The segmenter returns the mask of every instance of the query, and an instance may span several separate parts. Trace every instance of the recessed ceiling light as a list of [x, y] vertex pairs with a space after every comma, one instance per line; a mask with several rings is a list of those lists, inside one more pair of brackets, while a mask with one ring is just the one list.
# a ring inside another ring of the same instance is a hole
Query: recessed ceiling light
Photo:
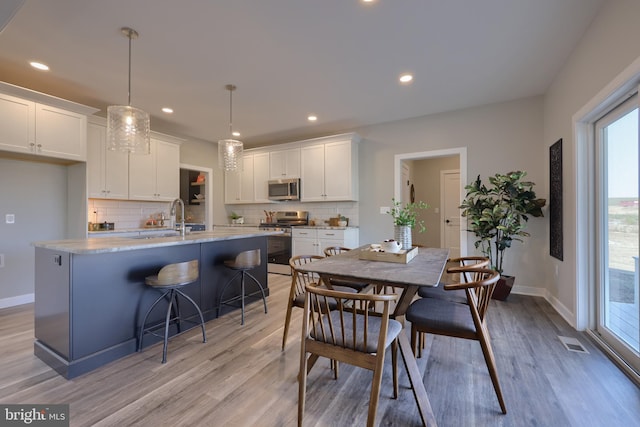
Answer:
[[364, 3], [372, 3], [376, 0], [360, 0]]
[[317, 116], [315, 115], [310, 115], [307, 117], [308, 121], [314, 122], [317, 121]]
[[163, 107], [162, 110], [162, 112], [169, 114], [171, 114], [175, 111], [172, 108], [168, 107]]
[[233, 133], [232, 131], [232, 136], [237, 137], [239, 137], [241, 134], [239, 132], [235, 131]]
[[402, 83], [410, 83], [413, 79], [413, 75], [409, 73], [404, 73], [406, 74], [402, 74], [399, 78], [399, 81]]
[[47, 71], [49, 70], [49, 67], [45, 64], [39, 62], [33, 61], [29, 63], [32, 67], [38, 69], [38, 70]]

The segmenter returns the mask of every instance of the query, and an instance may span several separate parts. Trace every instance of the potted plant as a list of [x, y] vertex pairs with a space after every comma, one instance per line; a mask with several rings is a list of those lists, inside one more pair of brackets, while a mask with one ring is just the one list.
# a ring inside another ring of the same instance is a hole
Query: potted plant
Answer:
[[404, 205], [400, 202], [392, 198], [392, 206], [389, 213], [393, 218], [394, 224], [394, 239], [401, 243], [401, 248], [408, 250], [412, 248], [412, 229], [417, 226], [419, 232], [425, 231], [424, 220], [417, 220], [418, 211], [421, 209], [427, 209], [429, 206], [423, 201], [408, 203]]
[[479, 175], [475, 181], [465, 187], [467, 194], [461, 206], [462, 216], [468, 219], [468, 230], [476, 235], [475, 247], [489, 258], [491, 266], [501, 274], [501, 279], [494, 291], [493, 298], [504, 300], [510, 293], [515, 277], [503, 275], [503, 262], [506, 249], [510, 248], [514, 240], [522, 242], [522, 238], [530, 236], [524, 229], [530, 216], [537, 217], [543, 217], [542, 207], [546, 205], [546, 200], [537, 198], [533, 190], [534, 182], [522, 181], [527, 173], [523, 171], [515, 171], [504, 174], [497, 174], [489, 178], [489, 187], [483, 184]]
[[230, 217], [232, 225], [233, 224], [243, 224], [244, 222], [244, 217], [234, 212], [231, 212]]

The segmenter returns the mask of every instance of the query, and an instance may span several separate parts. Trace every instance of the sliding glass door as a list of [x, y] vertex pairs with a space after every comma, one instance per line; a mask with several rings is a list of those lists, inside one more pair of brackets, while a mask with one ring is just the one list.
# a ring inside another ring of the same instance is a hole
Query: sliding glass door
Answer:
[[640, 372], [640, 363], [639, 249], [640, 245], [638, 205], [639, 195], [639, 173], [638, 94], [630, 98], [596, 122], [595, 132], [597, 151], [597, 220], [598, 228], [597, 239], [598, 245], [596, 307], [598, 320], [597, 330], [603, 338], [625, 361]]

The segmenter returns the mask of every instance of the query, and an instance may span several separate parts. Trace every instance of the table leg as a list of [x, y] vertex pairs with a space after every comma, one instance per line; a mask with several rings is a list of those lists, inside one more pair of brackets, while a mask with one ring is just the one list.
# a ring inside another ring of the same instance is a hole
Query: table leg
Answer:
[[411, 345], [404, 330], [398, 336], [400, 352], [405, 365], [416, 402], [424, 426], [431, 427], [436, 427], [437, 425], [424, 385], [423, 380], [418, 368], [415, 357], [412, 352]]

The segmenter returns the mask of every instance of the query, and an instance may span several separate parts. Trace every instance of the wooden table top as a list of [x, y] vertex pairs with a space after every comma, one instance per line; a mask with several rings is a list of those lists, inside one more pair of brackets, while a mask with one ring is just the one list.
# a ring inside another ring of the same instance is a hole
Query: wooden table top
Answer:
[[359, 248], [312, 262], [300, 267], [301, 270], [341, 278], [349, 278], [368, 283], [382, 283], [409, 286], [437, 286], [449, 255], [449, 249], [419, 247], [417, 256], [406, 264], [389, 262], [366, 260], [359, 259], [359, 252], [368, 249], [370, 245], [366, 245]]

